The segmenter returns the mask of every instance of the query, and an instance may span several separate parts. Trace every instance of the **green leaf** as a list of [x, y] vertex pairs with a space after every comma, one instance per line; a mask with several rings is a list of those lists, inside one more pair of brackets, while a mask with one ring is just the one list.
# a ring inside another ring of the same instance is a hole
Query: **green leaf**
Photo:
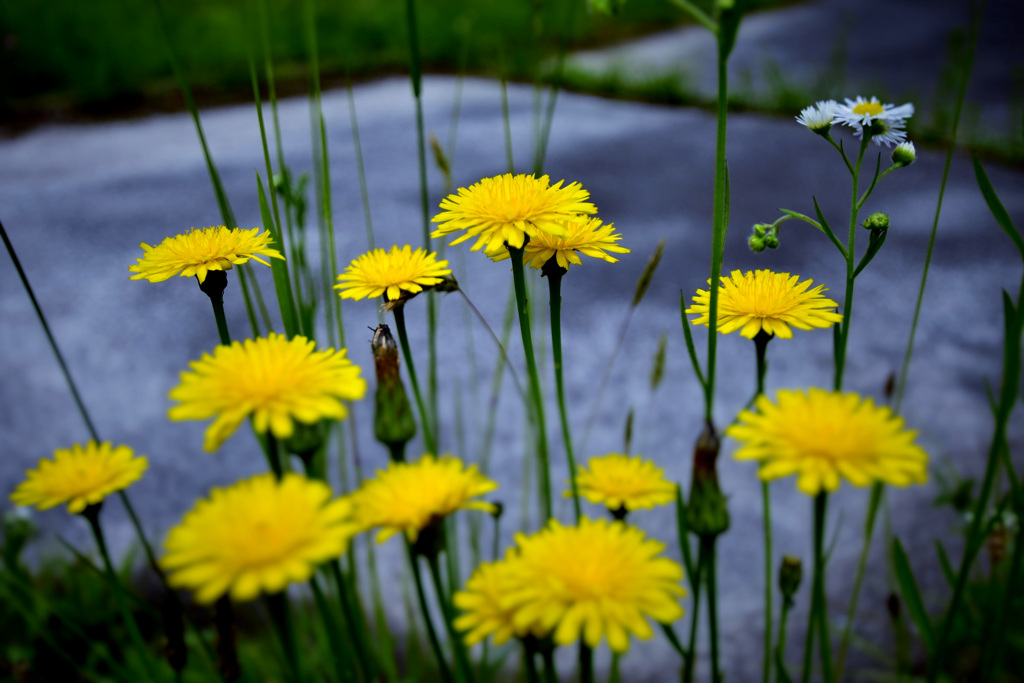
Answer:
[[783, 659], [782, 647], [777, 647], [775, 650], [775, 662], [777, 674], [776, 680], [780, 683], [792, 683], [792, 679], [787, 670], [786, 669]]
[[1008, 410], [1015, 401], [1019, 387], [1021, 368], [1021, 317], [1012, 300], [1004, 289], [1003, 294], [1004, 320], [1004, 360], [1003, 385], [1000, 397], [1000, 408]]
[[1013, 242], [1024, 260], [1024, 237], [1012, 222], [1008, 213], [997, 195], [977, 157], [972, 158], [978, 184], [984, 198], [993, 216], [1002, 229]]
[[908, 558], [898, 538], [893, 539], [893, 560], [896, 576], [901, 592], [906, 603], [912, 619], [917, 627], [926, 648], [929, 654], [934, 653], [935, 639], [931, 623], [924, 605]]
[[[296, 311], [287, 261], [281, 259], [269, 259], [271, 265], [275, 288], [283, 324], [288, 338], [295, 336], [300, 330], [298, 317]], [[286, 251], [280, 227], [275, 221], [268, 204], [266, 194], [258, 171], [256, 177], [260, 210], [264, 226], [270, 231], [276, 247], [284, 255]]]
[[686, 522], [686, 511], [681, 492], [681, 487], [676, 485], [676, 509], [678, 540], [681, 551], [688, 582], [693, 586], [694, 584], [695, 570], [689, 542], [687, 535], [688, 528]]
[[662, 257], [665, 245], [665, 240], [661, 239], [658, 244], [653, 255], [646, 265], [637, 283], [631, 306], [635, 308], [642, 300], [649, 286]]
[[951, 588], [955, 587], [956, 577], [956, 573], [952, 566], [944, 547], [939, 539], [935, 539], [935, 543], [941, 569], [946, 580]]
[[816, 214], [821, 227], [828, 237], [841, 253], [845, 260], [847, 257], [847, 251], [845, 247], [838, 239], [826, 221], [815, 196], [813, 200]]
[[670, 624], [662, 624], [662, 629], [666, 636], [666, 637], [677, 653], [685, 659], [689, 656], [687, 650], [683, 647], [674, 630]]
[[686, 306], [685, 301], [685, 294], [680, 291], [680, 306], [683, 331], [691, 364], [698, 379], [702, 387], [706, 388], [706, 384], [696, 353], [689, 322], [685, 310]]

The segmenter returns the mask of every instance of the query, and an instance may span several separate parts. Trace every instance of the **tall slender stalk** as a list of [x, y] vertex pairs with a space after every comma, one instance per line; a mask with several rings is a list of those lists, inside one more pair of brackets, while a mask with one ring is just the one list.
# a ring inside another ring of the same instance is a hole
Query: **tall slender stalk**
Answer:
[[437, 456], [437, 444], [422, 396], [408, 339], [404, 313], [404, 303], [399, 303], [393, 310], [401, 348], [409, 375], [422, 426], [425, 446], [428, 452]]
[[691, 579], [692, 601], [692, 607], [689, 642], [684, 664], [683, 683], [692, 683], [695, 668], [696, 652], [696, 639], [699, 623], [699, 613], [701, 588], [705, 563], [703, 554], [699, 552], [697, 564]]
[[821, 664], [825, 683], [830, 683], [834, 680], [832, 667], [831, 648], [828, 627], [825, 581], [824, 533], [827, 507], [827, 492], [823, 491], [816, 495], [813, 502], [814, 518], [814, 560], [812, 600], [805, 643], [804, 666], [802, 680], [806, 683], [810, 680], [815, 636], [819, 638]]
[[576, 521], [579, 522], [581, 515], [581, 509], [572, 441], [565, 399], [562, 354], [561, 325], [560, 319], [561, 301], [560, 289], [562, 279], [566, 271], [555, 263], [550, 262], [544, 266], [544, 273], [548, 280], [549, 290], [550, 323], [557, 397], [563, 438], [569, 469], [572, 496]]
[[552, 497], [550, 477], [550, 466], [544, 415], [544, 408], [533, 345], [528, 301], [523, 268], [523, 254], [529, 238], [525, 236], [523, 246], [518, 248], [507, 245], [510, 256], [522, 341], [529, 375], [530, 391], [537, 430], [537, 454], [540, 473], [539, 480], [542, 512], [545, 522], [552, 517]]
[[418, 600], [431, 644], [441, 676], [442, 681], [453, 681], [451, 670], [446, 661], [440, 641], [432, 619], [423, 584], [422, 573], [417, 557], [413, 550], [412, 545], [406, 540], [407, 555], [413, 574]]
[[[770, 677], [773, 639], [772, 634], [773, 615], [772, 602], [773, 585], [772, 576], [772, 532], [770, 490], [768, 481], [761, 481], [763, 516], [763, 531], [765, 551], [765, 603], [763, 673], [763, 683], [769, 683]], [[766, 356], [767, 344], [775, 337], [760, 330], [754, 338], [757, 364], [757, 387], [755, 400], [764, 393], [764, 383], [767, 369]]]
[[428, 565], [438, 602], [441, 607], [444, 623], [455, 655], [456, 665], [462, 679], [471, 683], [474, 679], [463, 640], [454, 627], [455, 614], [443, 584], [437, 555], [427, 556]]
[[701, 543], [705, 548], [707, 576], [706, 574], [708, 609], [708, 622], [710, 634], [712, 675], [712, 683], [720, 683], [722, 679], [720, 668], [718, 628], [716, 569], [716, 555], [715, 538], [701, 538]]
[[102, 558], [107, 579], [115, 595], [115, 599], [129, 635], [149, 676], [154, 675], [147, 645], [139, 630], [137, 624], [125, 599], [125, 593], [111, 561], [101, 526], [98, 520], [100, 504], [89, 505], [81, 514], [88, 522], [92, 531]]
[[851, 212], [848, 241], [846, 247], [846, 287], [843, 310], [843, 318], [840, 324], [840, 330], [835, 352], [835, 370], [834, 389], [839, 392], [842, 388], [846, 357], [846, 351], [852, 317], [855, 276], [855, 245], [859, 199], [858, 192], [859, 176], [864, 155], [870, 140], [870, 134], [865, 129], [852, 175], [852, 189]]
[[955, 149], [959, 124], [968, 85], [973, 68], [978, 36], [985, 0], [971, 0], [971, 6], [968, 44], [963, 69], [963, 77], [959, 85], [954, 109], [951, 134], [945, 157], [937, 202], [925, 258], [921, 281], [910, 331], [894, 399], [894, 410], [898, 413], [902, 403], [913, 352], [915, 336], [937, 233], [938, 225], [953, 155]]
[[836, 680], [842, 680], [842, 674], [849, 645], [860, 592], [870, 549], [870, 543], [877, 514], [884, 492], [884, 483], [875, 483], [872, 488], [867, 515], [865, 523], [864, 538], [858, 562], [855, 578], [840, 644], [835, 671]]
[[282, 591], [274, 594], [264, 594], [264, 604], [270, 617], [283, 650], [290, 679], [295, 683], [301, 683], [304, 679], [302, 669], [302, 661], [299, 655], [297, 642], [295, 638], [294, 625], [286, 592]]

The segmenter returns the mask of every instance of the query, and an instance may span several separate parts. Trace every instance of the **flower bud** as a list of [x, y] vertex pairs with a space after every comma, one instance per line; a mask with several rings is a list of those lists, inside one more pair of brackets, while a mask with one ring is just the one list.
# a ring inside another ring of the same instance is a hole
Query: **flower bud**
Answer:
[[376, 328], [371, 344], [374, 358], [377, 383], [375, 399], [375, 435], [378, 441], [386, 445], [395, 453], [400, 452], [402, 448], [415, 435], [416, 429], [411, 406], [405, 391], [399, 372], [398, 347], [387, 325], [382, 324]]
[[767, 231], [771, 230], [771, 226], [767, 224], [758, 223], [753, 226], [753, 230], [754, 234], [758, 237], [764, 237]]
[[767, 248], [772, 249], [777, 249], [780, 242], [776, 231], [773, 230], [765, 235], [764, 239], [764, 243]]
[[878, 212], [870, 215], [862, 224], [864, 228], [876, 232], [882, 232], [888, 229], [889, 225], [889, 217], [884, 213]]
[[691, 532], [702, 538], [714, 537], [724, 532], [729, 528], [730, 520], [725, 497], [721, 491], [717, 477], [716, 465], [720, 447], [720, 442], [712, 424], [708, 421], [695, 446], [690, 496], [686, 509], [686, 522]]
[[786, 603], [792, 606], [793, 597], [796, 593], [802, 580], [802, 563], [800, 558], [787, 555], [783, 555], [782, 562], [780, 568], [778, 581], [780, 590]]
[[766, 249], [765, 239], [756, 235], [751, 235], [748, 240], [748, 245], [753, 252], [758, 253], [762, 252]]
[[894, 149], [891, 156], [893, 164], [898, 167], [904, 167], [913, 164], [916, 159], [916, 149], [912, 142], [907, 141], [899, 143]]

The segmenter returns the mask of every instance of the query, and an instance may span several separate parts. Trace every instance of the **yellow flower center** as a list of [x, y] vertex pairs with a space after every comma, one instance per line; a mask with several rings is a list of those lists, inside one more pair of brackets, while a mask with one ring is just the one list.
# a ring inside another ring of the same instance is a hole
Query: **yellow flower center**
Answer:
[[879, 102], [875, 102], [867, 102], [856, 105], [852, 110], [854, 114], [863, 115], [875, 116], [883, 113], [883, 107]]

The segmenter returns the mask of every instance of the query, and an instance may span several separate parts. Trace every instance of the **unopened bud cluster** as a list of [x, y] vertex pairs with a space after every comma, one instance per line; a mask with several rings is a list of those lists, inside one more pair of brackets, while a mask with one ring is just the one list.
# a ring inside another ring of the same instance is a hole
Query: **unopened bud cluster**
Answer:
[[872, 214], [863, 222], [862, 226], [874, 233], [878, 233], [885, 232], [889, 227], [889, 218], [887, 214], [881, 212], [877, 212]]
[[782, 562], [779, 572], [779, 587], [784, 599], [788, 605], [792, 605], [793, 597], [796, 593], [802, 581], [802, 563], [800, 558], [787, 555], [783, 555]]
[[757, 253], [763, 252], [766, 248], [771, 249], [777, 249], [780, 243], [778, 235], [778, 226], [773, 224], [768, 224], [758, 223], [753, 226], [753, 231], [748, 240], [748, 244], [751, 250]]

